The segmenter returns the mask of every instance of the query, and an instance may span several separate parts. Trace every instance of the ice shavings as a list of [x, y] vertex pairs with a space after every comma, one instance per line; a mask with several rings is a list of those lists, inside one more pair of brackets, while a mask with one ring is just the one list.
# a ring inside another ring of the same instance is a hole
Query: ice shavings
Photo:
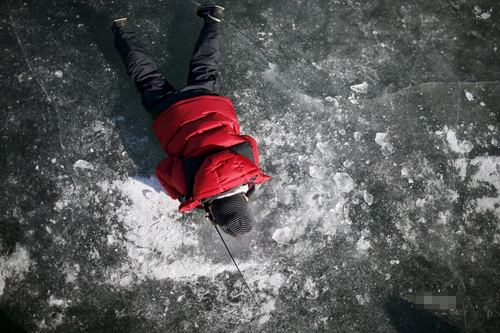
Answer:
[[28, 270], [31, 264], [31, 259], [30, 261], [29, 255], [26, 249], [18, 244], [17, 244], [14, 252], [9, 256], [0, 256], [0, 296], [4, 295], [3, 294], [7, 279], [15, 277], [18, 281], [23, 279], [25, 274]]

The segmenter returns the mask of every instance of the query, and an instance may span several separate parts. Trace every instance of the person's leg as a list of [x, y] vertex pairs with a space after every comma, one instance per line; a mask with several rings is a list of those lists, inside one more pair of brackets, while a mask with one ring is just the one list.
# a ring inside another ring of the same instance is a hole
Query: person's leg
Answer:
[[157, 66], [150, 55], [137, 37], [133, 29], [130, 25], [125, 25], [115, 29], [115, 39], [114, 43], [115, 47], [121, 56], [125, 64], [127, 73], [134, 81], [138, 90], [141, 94], [143, 106], [152, 114], [153, 118], [156, 118], [162, 110], [158, 110], [158, 105], [168, 97], [172, 93], [175, 91], [174, 87], [166, 80], [163, 74], [159, 71]]
[[204, 24], [195, 46], [192, 58], [190, 62], [190, 68], [188, 78], [187, 86], [181, 90], [189, 89], [190, 90], [195, 89], [206, 90], [214, 94], [218, 94], [220, 87], [220, 78], [218, 70], [222, 56], [221, 52], [224, 42], [220, 23], [213, 21], [209, 21]]

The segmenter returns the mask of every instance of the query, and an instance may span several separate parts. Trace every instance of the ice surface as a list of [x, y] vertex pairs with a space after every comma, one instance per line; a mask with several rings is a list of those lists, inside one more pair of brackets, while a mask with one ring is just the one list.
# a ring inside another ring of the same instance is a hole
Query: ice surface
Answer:
[[[2, 2], [0, 34], [2, 42], [2, 119], [0, 126], [2, 217], [0, 225], [0, 306], [3, 314], [33, 332], [157, 332], [299, 332], [314, 331], [369, 332], [375, 327], [382, 332], [442, 329], [448, 331], [498, 331], [500, 324], [496, 307], [499, 271], [496, 252], [500, 239], [498, 99], [500, 88], [498, 5], [495, 1], [387, 1], [383, 3], [366, 1], [226, 1], [224, 32], [226, 42], [221, 65], [221, 94], [232, 99], [244, 134], [252, 135], [258, 143], [261, 168], [274, 179], [258, 187], [248, 205], [256, 223], [250, 235], [224, 238], [260, 305], [255, 304], [215, 230], [198, 210], [181, 215], [154, 177], [156, 163], [166, 157], [151, 128], [151, 120], [114, 47], [108, 22], [125, 14], [165, 75], [177, 88], [185, 84], [191, 53], [203, 21], [196, 18], [194, 1], [150, 1], [146, 4], [127, 0], [54, 3], [43, 1]], [[464, 309], [446, 313], [415, 310], [415, 291], [461, 291], [466, 295]]]

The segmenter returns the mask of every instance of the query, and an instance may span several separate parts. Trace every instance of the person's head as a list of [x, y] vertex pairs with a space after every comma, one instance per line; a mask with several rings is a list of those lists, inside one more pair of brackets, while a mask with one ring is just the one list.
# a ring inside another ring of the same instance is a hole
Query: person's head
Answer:
[[214, 200], [211, 205], [210, 209], [216, 224], [220, 226], [223, 231], [228, 234], [234, 236], [250, 232], [252, 228], [253, 223], [248, 210], [247, 197], [243, 194], [239, 193], [228, 197]]

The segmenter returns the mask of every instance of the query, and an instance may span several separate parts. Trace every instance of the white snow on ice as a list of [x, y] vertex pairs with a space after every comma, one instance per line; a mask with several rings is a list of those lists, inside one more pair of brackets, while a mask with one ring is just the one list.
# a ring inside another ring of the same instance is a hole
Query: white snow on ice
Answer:
[[284, 228], [278, 229], [273, 233], [272, 238], [274, 240], [278, 243], [283, 244], [289, 243], [292, 238], [292, 229], [288, 227], [286, 227]]
[[24, 273], [26, 273], [31, 265], [31, 261], [28, 253], [26, 249], [18, 245], [16, 245], [15, 251], [11, 255], [7, 257], [4, 256], [0, 257], [0, 296], [4, 295], [3, 294], [6, 283], [6, 279], [13, 278], [15, 277], [18, 280], [22, 280], [24, 277]]
[[446, 141], [452, 151], [457, 153], [466, 154], [472, 151], [474, 147], [474, 145], [470, 142], [466, 140], [462, 141], [457, 138], [455, 131], [445, 126], [443, 129], [445, 135]]
[[470, 186], [474, 188], [486, 185], [493, 186], [496, 190], [497, 196], [487, 196], [477, 199], [477, 211], [492, 211], [498, 216], [500, 216], [500, 156], [481, 156], [473, 159], [470, 163], [471, 166], [478, 168], [477, 172], [472, 176]]

